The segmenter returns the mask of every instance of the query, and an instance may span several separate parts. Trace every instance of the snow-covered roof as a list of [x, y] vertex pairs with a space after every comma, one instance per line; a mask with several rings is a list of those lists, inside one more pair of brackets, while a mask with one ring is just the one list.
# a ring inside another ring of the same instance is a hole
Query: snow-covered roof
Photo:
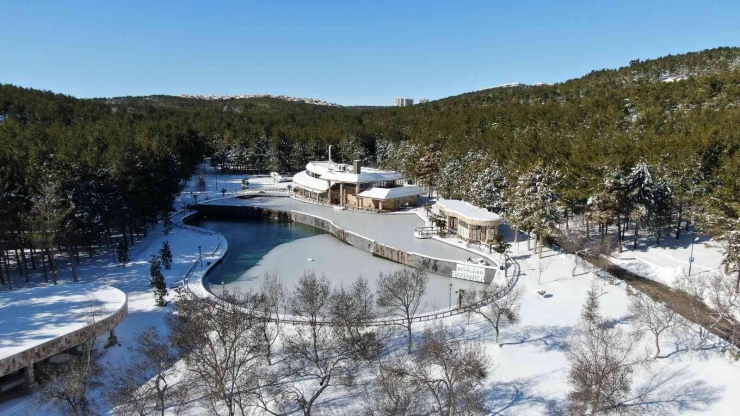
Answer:
[[395, 199], [403, 197], [423, 194], [424, 192], [420, 187], [413, 185], [409, 186], [390, 188], [373, 187], [356, 195], [358, 196], [372, 199], [385, 200]]
[[470, 224], [486, 226], [495, 225], [501, 221], [501, 217], [497, 214], [490, 212], [483, 208], [476, 206], [464, 201], [448, 199], [439, 199], [437, 202], [438, 207], [451, 216], [457, 217]]
[[328, 181], [310, 176], [306, 171], [302, 171], [294, 175], [293, 179], [293, 183], [298, 186], [304, 188], [318, 192], [324, 192], [328, 190], [330, 186]]
[[127, 295], [120, 290], [111, 287], [97, 286], [85, 283], [50, 286], [6, 292], [0, 298], [0, 309], [2, 313], [0, 320], [0, 361], [72, 333], [89, 325], [91, 310], [98, 314], [95, 318], [98, 322], [124, 308], [127, 302]]
[[324, 161], [313, 161], [306, 164], [306, 170], [314, 174], [319, 175], [320, 179], [336, 182], [351, 183], [363, 183], [389, 181], [393, 181], [403, 179], [403, 175], [395, 171], [388, 171], [372, 168], [362, 167], [359, 175], [354, 173], [353, 167], [350, 165]]

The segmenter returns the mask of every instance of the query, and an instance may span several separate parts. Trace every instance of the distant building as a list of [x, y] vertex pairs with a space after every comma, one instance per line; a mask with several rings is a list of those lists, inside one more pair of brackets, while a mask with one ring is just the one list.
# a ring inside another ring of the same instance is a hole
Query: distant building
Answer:
[[419, 105], [420, 104], [428, 103], [429, 101], [429, 99], [423, 98], [422, 97], [419, 101]]
[[396, 98], [395, 101], [395, 105], [398, 107], [412, 106], [414, 104], [414, 100], [410, 98]]

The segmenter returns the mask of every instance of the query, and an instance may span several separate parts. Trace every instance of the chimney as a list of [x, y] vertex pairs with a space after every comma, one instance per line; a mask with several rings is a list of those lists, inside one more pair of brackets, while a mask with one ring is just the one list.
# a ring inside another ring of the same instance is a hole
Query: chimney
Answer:
[[358, 174], [358, 176], [361, 172], [362, 162], [360, 159], [357, 159], [353, 161], [353, 168], [354, 174]]

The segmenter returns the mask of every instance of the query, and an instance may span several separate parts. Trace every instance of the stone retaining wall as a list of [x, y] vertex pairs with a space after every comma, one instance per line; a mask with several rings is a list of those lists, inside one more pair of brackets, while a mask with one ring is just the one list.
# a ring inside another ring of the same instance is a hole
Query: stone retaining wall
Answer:
[[[452, 272], [456, 270], [458, 265], [473, 266], [467, 263], [435, 258], [412, 252], [406, 252], [378, 242], [350, 231], [344, 230], [328, 219], [297, 211], [286, 211], [250, 206], [215, 205], [205, 204], [194, 206], [199, 213], [209, 216], [260, 218], [269, 218], [295, 222], [311, 226], [327, 232], [345, 243], [381, 258], [444, 276], [454, 277]], [[494, 280], [497, 268], [480, 266], [484, 268], [484, 283], [488, 284]]]

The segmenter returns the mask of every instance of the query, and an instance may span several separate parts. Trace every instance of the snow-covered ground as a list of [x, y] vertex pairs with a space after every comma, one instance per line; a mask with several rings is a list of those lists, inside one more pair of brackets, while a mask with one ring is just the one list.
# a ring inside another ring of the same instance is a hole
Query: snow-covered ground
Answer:
[[126, 301], [126, 294], [115, 288], [85, 283], [72, 284], [21, 289], [3, 294], [0, 302], [0, 359], [16, 354], [78, 330], [89, 325], [92, 314], [99, 320], [111, 315], [123, 307]]
[[723, 271], [722, 263], [723, 257], [723, 247], [721, 243], [709, 238], [695, 235], [692, 229], [687, 233], [682, 230], [681, 238], [677, 240], [674, 236], [667, 236], [662, 239], [660, 245], [656, 245], [654, 238], [641, 238], [636, 250], [633, 247], [631, 234], [626, 236], [623, 253], [613, 253], [613, 261], [618, 264], [644, 277], [652, 279], [668, 285], [673, 285], [676, 278], [689, 273], [689, 259], [693, 257], [694, 261], [691, 267], [691, 274], [719, 272]]
[[[526, 287], [521, 307], [522, 319], [520, 325], [502, 330], [501, 347], [494, 345], [492, 328], [474, 316], [469, 323], [465, 315], [443, 319], [444, 323], [465, 338], [482, 342], [492, 361], [491, 374], [483, 388], [490, 414], [513, 415], [541, 415], [563, 403], [569, 389], [567, 382], [568, 365], [565, 355], [569, 337], [573, 333], [587, 291], [594, 285], [599, 289], [602, 313], [618, 322], [618, 327], [631, 328], [626, 316], [629, 296], [621, 282], [611, 286], [590, 271], [577, 267], [573, 277], [574, 259], [546, 248], [541, 260], [526, 248], [526, 241], [511, 248], [511, 255], [520, 265], [522, 273], [517, 284]], [[698, 351], [688, 348], [689, 342], [666, 334], [661, 340], [662, 354], [650, 367], [636, 369], [634, 386], [635, 392], [652, 391], [642, 401], [651, 403], [653, 414], [694, 414], [735, 415], [740, 407], [740, 396], [732, 394], [740, 388], [740, 373], [737, 363], [732, 363], [711, 338], [706, 347]], [[84, 280], [121, 289], [128, 294], [130, 315], [116, 330], [122, 347], [110, 348], [103, 359], [105, 363], [120, 362], [129, 354], [127, 347], [135, 334], [151, 327], [166, 331], [163, 318], [170, 308], [156, 308], [148, 283], [148, 260], [161, 246], [164, 240], [170, 241], [176, 259], [172, 269], [164, 271], [170, 284], [176, 284], [197, 257], [198, 246], [210, 253], [219, 242], [218, 237], [177, 229], [167, 237], [159, 229], [135, 247], [132, 264], [125, 269], [114, 266], [109, 255], [90, 260], [80, 273]], [[659, 269], [685, 267], [690, 244], [681, 243], [678, 247], [656, 248], [644, 245], [636, 251], [626, 251], [621, 258], [634, 257]], [[350, 390], [331, 387], [319, 398], [313, 414], [338, 414], [357, 413], [363, 406], [361, 388]], [[694, 244], [695, 270], [716, 269], [721, 255], [715, 242]], [[28, 397], [24, 397], [0, 404], [0, 416], [26, 414]], [[240, 188], [242, 175], [219, 175], [219, 183]], [[403, 348], [403, 331], [398, 331], [392, 341], [393, 348]], [[414, 334], [418, 337], [429, 322], [415, 326]], [[509, 241], [513, 240], [512, 231], [503, 225], [502, 230]], [[647, 337], [643, 340], [645, 349], [652, 350], [652, 340]], [[203, 414], [202, 409], [195, 407], [187, 412], [192, 415]], [[548, 294], [544, 297], [535, 292], [543, 288]], [[102, 414], [111, 413], [111, 408], [104, 406]], [[220, 192], [214, 181], [212, 193]], [[359, 380], [371, 381], [367, 373]], [[187, 189], [182, 198], [190, 197]], [[395, 216], [378, 216], [390, 219]]]
[[[176, 199], [175, 208], [180, 209], [186, 204], [194, 202], [193, 195], [198, 195], [199, 201], [203, 200], [202, 196], [211, 197], [217, 197], [222, 195], [222, 191], [226, 190], [227, 194], [242, 190], [242, 179], [249, 179], [248, 188], [257, 190], [261, 189], [280, 188], [286, 188], [292, 183], [288, 182], [275, 182], [273, 178], [268, 175], [256, 175], [229, 173], [225, 173], [216, 170], [207, 164], [201, 164], [197, 173], [188, 182], [180, 196]], [[198, 189], [197, 179], [200, 172], [204, 172], [206, 183], [205, 192], [199, 192]]]

